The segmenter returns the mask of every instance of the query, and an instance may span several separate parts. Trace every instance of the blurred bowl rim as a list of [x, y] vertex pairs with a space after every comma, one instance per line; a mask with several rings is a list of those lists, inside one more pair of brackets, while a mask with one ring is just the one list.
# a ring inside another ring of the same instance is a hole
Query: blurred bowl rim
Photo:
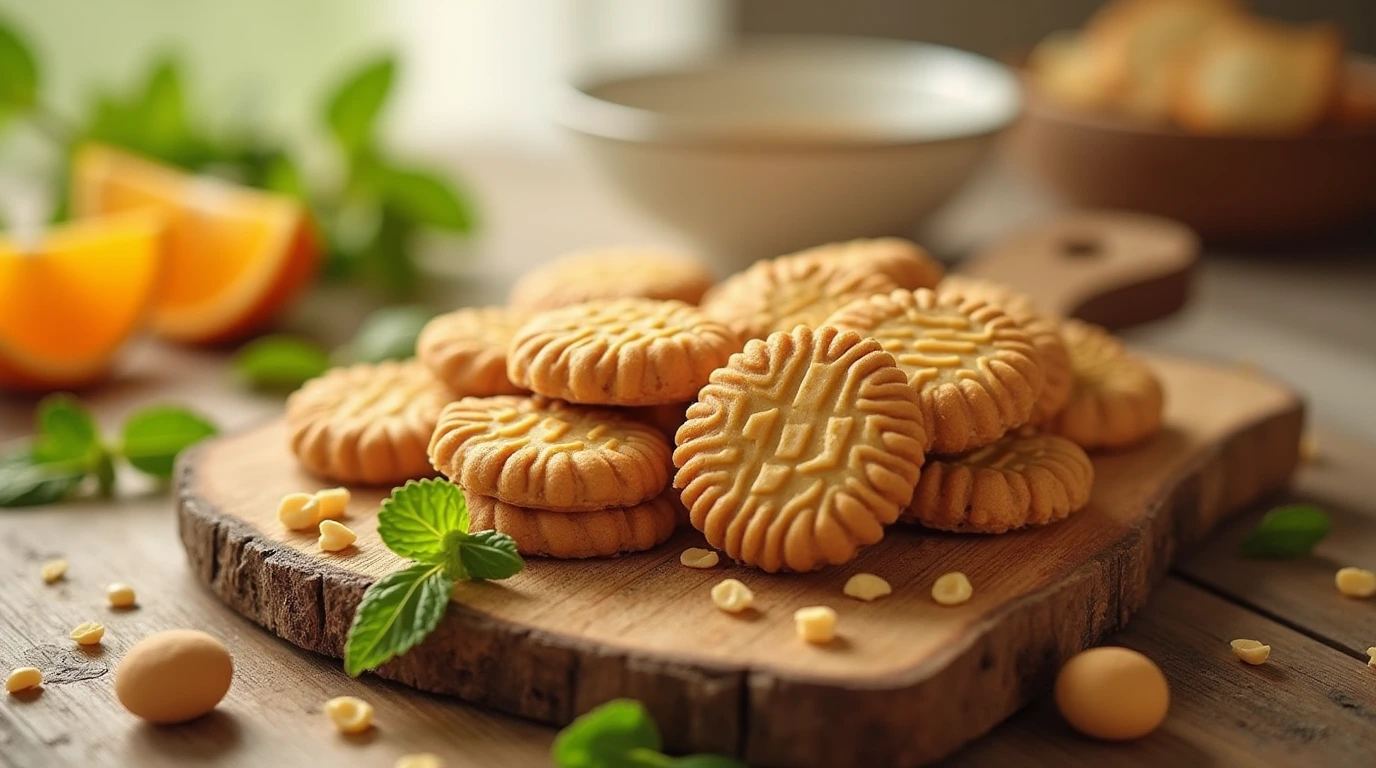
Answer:
[[[1023, 86], [1014, 70], [992, 58], [958, 48], [932, 43], [885, 38], [841, 35], [760, 35], [748, 37], [714, 51], [668, 64], [576, 77], [561, 87], [552, 118], [564, 128], [590, 136], [632, 143], [767, 149], [822, 148], [873, 148], [927, 145], [995, 136], [1014, 124], [1023, 112]], [[986, 86], [1002, 92], [1002, 103], [995, 105], [990, 116], [973, 120], [964, 128], [902, 130], [901, 126], [872, 127], [869, 133], [826, 134], [802, 134], [776, 126], [724, 122], [719, 119], [671, 115], [652, 109], [626, 105], [600, 97], [594, 92], [612, 85], [667, 76], [706, 73], [742, 57], [818, 53], [829, 55], [870, 56], [937, 55], [987, 80]]]

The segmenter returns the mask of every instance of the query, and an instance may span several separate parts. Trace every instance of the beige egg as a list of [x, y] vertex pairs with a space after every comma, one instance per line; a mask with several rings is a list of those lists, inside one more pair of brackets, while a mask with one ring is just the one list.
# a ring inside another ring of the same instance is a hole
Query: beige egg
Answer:
[[1169, 691], [1166, 678], [1158, 666], [1141, 653], [1123, 647], [1099, 647], [1084, 651], [1071, 658], [1060, 670], [1055, 685], [1055, 700], [1064, 719], [1076, 730], [1088, 736], [1108, 740], [1128, 740], [1143, 737], [1157, 728], [1165, 719], [1169, 704]]
[[149, 635], [128, 650], [116, 669], [115, 688], [118, 699], [133, 714], [152, 723], [163, 724], [180, 723], [205, 715], [216, 707], [230, 688], [233, 670], [231, 656], [223, 644], [213, 636], [197, 630], [175, 629]]

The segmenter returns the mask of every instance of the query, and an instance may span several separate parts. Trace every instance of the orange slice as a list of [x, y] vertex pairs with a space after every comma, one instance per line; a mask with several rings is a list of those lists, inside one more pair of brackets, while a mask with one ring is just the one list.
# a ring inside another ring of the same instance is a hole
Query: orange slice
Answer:
[[0, 237], [0, 385], [13, 388], [44, 389], [79, 387], [102, 377], [117, 350], [140, 327], [157, 287], [164, 229], [159, 216], [144, 211], [74, 223], [51, 229], [32, 249]]
[[296, 200], [207, 177], [193, 175], [107, 146], [89, 145], [80, 149], [73, 162], [73, 210], [76, 215], [97, 215], [151, 206], [168, 220], [165, 267], [150, 323], [154, 331], [168, 339], [192, 343], [213, 343], [239, 338], [261, 328], [312, 279], [317, 263], [316, 242], [307, 212]]

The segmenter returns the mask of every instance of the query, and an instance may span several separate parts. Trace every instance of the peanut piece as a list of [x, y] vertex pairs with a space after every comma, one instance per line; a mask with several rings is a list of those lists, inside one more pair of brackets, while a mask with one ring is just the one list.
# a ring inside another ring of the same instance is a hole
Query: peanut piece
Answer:
[[806, 642], [817, 644], [823, 644], [831, 642], [836, 635], [837, 613], [829, 607], [823, 606], [812, 606], [799, 609], [794, 613], [795, 629], [799, 637]]
[[738, 580], [734, 579], [724, 579], [711, 589], [711, 597], [714, 603], [719, 609], [731, 613], [739, 613], [751, 607], [753, 603], [753, 594], [747, 586]]
[[21, 667], [10, 672], [6, 680], [6, 689], [8, 693], [14, 694], [37, 687], [42, 683], [42, 674], [38, 669], [31, 667]]
[[306, 509], [314, 499], [310, 494], [302, 493], [292, 493], [283, 497], [279, 502], [278, 515], [279, 521], [287, 528], [291, 530], [304, 530], [314, 527], [318, 522], [317, 512], [314, 508]]
[[969, 600], [973, 593], [973, 587], [967, 576], [960, 572], [949, 572], [939, 577], [934, 583], [932, 589], [932, 597], [938, 603], [945, 606], [953, 606], [962, 604]]
[[714, 551], [701, 548], [688, 548], [681, 553], [680, 558], [681, 564], [689, 568], [702, 569], [712, 568], [719, 563], [719, 555]]
[[1246, 663], [1253, 665], [1261, 665], [1268, 659], [1271, 648], [1255, 640], [1245, 639], [1236, 639], [1231, 641], [1230, 645], [1238, 658]]
[[1371, 667], [1376, 667], [1376, 646], [1372, 646], [1374, 647], [1369, 647], [1366, 651], [1369, 657], [1368, 666]]
[[327, 552], [338, 552], [352, 545], [357, 540], [357, 535], [346, 526], [331, 519], [327, 519], [320, 522], [320, 534], [318, 542], [321, 550]]
[[1369, 570], [1353, 567], [1345, 567], [1337, 571], [1335, 578], [1335, 584], [1339, 592], [1345, 596], [1357, 598], [1367, 598], [1376, 593], [1376, 574]]
[[328, 700], [324, 705], [324, 711], [340, 732], [347, 734], [356, 734], [364, 731], [371, 727], [373, 718], [374, 710], [371, 704], [359, 698], [350, 696], [342, 696]]
[[68, 561], [65, 559], [55, 559], [42, 564], [40, 568], [40, 576], [45, 583], [51, 584], [64, 578], [68, 568]]
[[351, 493], [347, 488], [337, 487], [316, 492], [313, 497], [314, 504], [320, 519], [326, 519], [339, 520], [345, 518], [347, 511], [347, 506], [351, 499]]
[[111, 583], [106, 590], [107, 599], [110, 605], [115, 608], [128, 608], [133, 606], [136, 601], [136, 593], [130, 585], [122, 583]]
[[404, 755], [395, 762], [394, 768], [443, 768], [443, 763], [439, 756], [431, 753], [416, 754]]
[[888, 582], [874, 574], [866, 573], [858, 573], [848, 579], [843, 588], [843, 593], [847, 596], [867, 602], [892, 594], [892, 587]]
[[103, 637], [105, 630], [104, 626], [101, 622], [88, 621], [79, 625], [72, 630], [69, 637], [74, 640], [80, 645], [87, 646], [99, 644]]

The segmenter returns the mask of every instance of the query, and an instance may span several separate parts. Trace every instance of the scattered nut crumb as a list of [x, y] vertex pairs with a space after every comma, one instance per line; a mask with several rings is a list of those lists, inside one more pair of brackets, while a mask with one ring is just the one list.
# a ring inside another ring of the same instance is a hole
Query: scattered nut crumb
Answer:
[[38, 669], [31, 667], [20, 667], [10, 672], [6, 680], [6, 689], [8, 693], [13, 694], [28, 690], [39, 686], [42, 682], [42, 674]]
[[372, 705], [365, 701], [356, 697], [348, 696], [342, 696], [328, 700], [324, 705], [324, 711], [340, 732], [347, 734], [355, 734], [363, 732], [372, 726], [374, 710]]
[[113, 583], [107, 586], [106, 593], [107, 599], [110, 605], [115, 608], [128, 608], [133, 606], [136, 601], [136, 595], [134, 590], [130, 585], [122, 583]]
[[1311, 464], [1319, 459], [1320, 451], [1317, 435], [1313, 431], [1308, 431], [1302, 434], [1299, 444], [1299, 456], [1302, 463]]
[[65, 559], [55, 559], [42, 564], [40, 568], [40, 573], [41, 577], [45, 583], [50, 584], [54, 583], [65, 578], [68, 567], [68, 561]]
[[326, 519], [339, 520], [345, 518], [347, 511], [347, 506], [351, 499], [351, 493], [347, 488], [337, 487], [316, 492], [313, 496], [314, 505], [320, 519]]
[[891, 594], [892, 590], [891, 585], [883, 579], [873, 574], [867, 573], [858, 573], [848, 579], [843, 588], [843, 593], [847, 596], [864, 601], [872, 601]]
[[394, 768], [443, 768], [443, 762], [440, 757], [432, 753], [422, 753], [416, 754], [404, 755], [395, 762]]
[[688, 548], [681, 553], [680, 558], [681, 564], [689, 568], [704, 569], [711, 568], [717, 565], [719, 561], [719, 555], [714, 551], [701, 548]]
[[1252, 665], [1261, 665], [1267, 661], [1271, 648], [1255, 640], [1245, 639], [1234, 639], [1230, 644], [1234, 652], [1240, 660]]
[[949, 572], [941, 576], [934, 582], [931, 593], [934, 600], [938, 603], [945, 606], [953, 606], [962, 604], [968, 601], [973, 594], [973, 587], [967, 576], [960, 572]]
[[711, 597], [714, 603], [719, 609], [731, 613], [737, 613], [750, 608], [753, 604], [753, 594], [747, 586], [738, 580], [727, 578], [715, 585], [711, 590]]
[[99, 644], [104, 636], [105, 628], [102, 623], [93, 621], [88, 621], [79, 625], [72, 630], [69, 637], [74, 640], [80, 645], [86, 646]]
[[326, 519], [321, 521], [319, 529], [320, 533], [318, 542], [321, 550], [327, 552], [338, 552], [354, 544], [358, 536], [346, 526], [332, 519]]
[[794, 614], [796, 632], [801, 639], [807, 642], [817, 644], [823, 644], [831, 642], [835, 637], [835, 629], [837, 621], [837, 614], [832, 608], [825, 606], [812, 606], [799, 609]]
[[1357, 598], [1367, 598], [1376, 593], [1376, 574], [1369, 570], [1355, 567], [1344, 567], [1337, 571], [1335, 577], [1335, 584], [1339, 592], [1345, 596]]
[[314, 527], [318, 524], [317, 510], [313, 508], [306, 508], [313, 502], [313, 496], [305, 493], [292, 493], [283, 497], [279, 503], [278, 514], [279, 521], [287, 528], [293, 530], [306, 530]]
[[1374, 647], [1369, 647], [1366, 651], [1369, 657], [1368, 666], [1371, 667], [1376, 667], [1376, 646], [1372, 646]]

